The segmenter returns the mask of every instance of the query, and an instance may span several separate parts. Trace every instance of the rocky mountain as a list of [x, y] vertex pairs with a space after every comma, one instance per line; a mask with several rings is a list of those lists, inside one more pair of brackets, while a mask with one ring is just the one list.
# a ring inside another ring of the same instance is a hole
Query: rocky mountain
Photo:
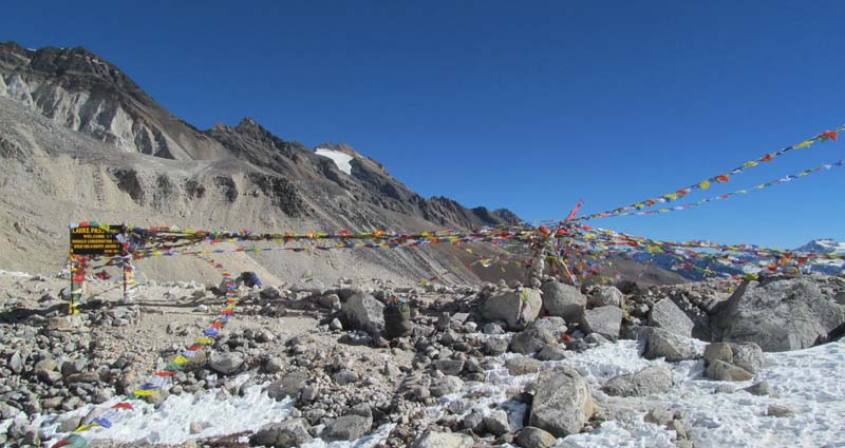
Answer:
[[[326, 143], [315, 149], [277, 137], [250, 117], [233, 126], [221, 124], [201, 131], [164, 109], [116, 66], [83, 48], [44, 48], [32, 51], [12, 42], [0, 43], [0, 199], [0, 215], [5, 225], [0, 232], [1, 267], [54, 270], [62, 265], [67, 223], [89, 219], [137, 224], [173, 224], [196, 227], [233, 228], [274, 231], [289, 230], [387, 229], [391, 230], [466, 229], [519, 223], [519, 218], [510, 211], [468, 208], [446, 197], [423, 198], [388, 173], [382, 165], [346, 145]], [[365, 266], [374, 265], [379, 275], [391, 273], [400, 278], [427, 278], [445, 271], [454, 274], [452, 281], [477, 280], [460, 249], [441, 247], [401, 254], [401, 262], [392, 254], [354, 255], [366, 258]], [[341, 260], [352, 255], [336, 255], [335, 275], [342, 276]], [[304, 274], [277, 268], [270, 269], [279, 275]], [[34, 255], [47, 249], [50, 256]], [[312, 270], [324, 271], [320, 262]], [[267, 259], [255, 263], [276, 264]]]
[[817, 239], [810, 242], [797, 248], [796, 251], [803, 252], [828, 253], [837, 254], [845, 254], [845, 242], [840, 242], [833, 239], [826, 238], [824, 239]]

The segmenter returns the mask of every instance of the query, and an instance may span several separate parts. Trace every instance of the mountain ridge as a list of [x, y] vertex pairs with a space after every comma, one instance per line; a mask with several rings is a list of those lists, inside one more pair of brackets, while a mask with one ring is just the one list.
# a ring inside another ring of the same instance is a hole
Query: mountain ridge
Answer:
[[[514, 213], [504, 209], [468, 208], [451, 199], [438, 196], [425, 199], [389, 174], [382, 164], [343, 144], [322, 144], [351, 156], [349, 174], [340, 169], [335, 161], [298, 142], [280, 138], [248, 116], [235, 125], [219, 124], [201, 131], [164, 109], [116, 67], [85, 48], [28, 50], [15, 43], [0, 43], [0, 178], [0, 225], [0, 263], [31, 270], [59, 268], [66, 224], [87, 219], [155, 225], [167, 224], [212, 228], [249, 228], [259, 230], [392, 230], [473, 229], [486, 226], [512, 225], [522, 222]], [[442, 246], [411, 251], [340, 255], [314, 261], [311, 271], [331, 273], [331, 280], [356, 263], [366, 267], [360, 276], [391, 278], [430, 278], [450, 272], [450, 282], [476, 281], [491, 274], [468, 262], [462, 248]], [[312, 260], [284, 268], [257, 257], [245, 257], [244, 268], [260, 270], [256, 263], [271, 266], [282, 279], [304, 274]], [[498, 254], [501, 248], [478, 248], [478, 256]], [[34, 255], [47, 249], [55, 256], [46, 258]]]

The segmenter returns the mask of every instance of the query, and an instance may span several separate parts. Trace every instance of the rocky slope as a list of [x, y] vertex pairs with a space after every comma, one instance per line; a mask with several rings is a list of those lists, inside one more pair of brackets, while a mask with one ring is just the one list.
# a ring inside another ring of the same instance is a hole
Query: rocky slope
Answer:
[[[845, 390], [841, 386], [845, 345], [835, 333], [845, 325], [845, 280], [833, 276], [772, 277], [762, 282], [710, 281], [624, 292], [610, 286], [575, 288], [546, 278], [541, 291], [489, 284], [480, 287], [396, 288], [385, 282], [342, 282], [324, 289], [274, 285], [259, 289], [239, 288], [237, 312], [210, 348], [197, 353], [144, 404], [136, 400], [134, 411], [110, 416], [112, 426], [82, 433], [98, 446], [183, 445], [197, 440], [208, 446], [328, 446], [333, 446], [446, 447], [514, 445], [524, 448], [559, 446], [624, 446], [691, 447], [796, 445], [835, 446], [842, 441]], [[96, 295], [78, 316], [64, 316], [60, 290], [67, 278], [0, 273], [0, 445], [53, 443], [136, 389], [206, 328], [224, 302], [215, 286], [184, 282], [148, 284], [139, 289], [135, 305], [120, 305], [120, 293], [110, 281], [91, 284]], [[410, 310], [397, 334], [390, 297], [403, 296]], [[764, 353], [784, 349], [770, 343], [810, 336], [787, 353]]]
[[[173, 224], [209, 228], [249, 228], [255, 230], [387, 230], [465, 229], [516, 223], [520, 220], [508, 210], [469, 209], [448, 198], [424, 199], [388, 174], [382, 166], [345, 145], [324, 144], [319, 148], [349, 154], [349, 170], [340, 170], [336, 162], [296, 142], [280, 139], [248, 117], [235, 126], [219, 125], [202, 132], [169, 113], [115, 66], [83, 48], [28, 50], [14, 43], [1, 43], [0, 48], [0, 196], [0, 266], [15, 269], [54, 271], [62, 265], [66, 223], [89, 219], [145, 225]], [[277, 256], [243, 257], [245, 267], [272, 266], [271, 273], [285, 278], [316, 272], [330, 280], [345, 274], [418, 280], [451, 271], [451, 282], [479, 280], [467, 266], [463, 252], [447, 246], [411, 252], [336, 254], [320, 255], [319, 260], [291, 265], [290, 259]], [[161, 269], [176, 275], [181, 269]], [[493, 249], [479, 248], [482, 254]]]

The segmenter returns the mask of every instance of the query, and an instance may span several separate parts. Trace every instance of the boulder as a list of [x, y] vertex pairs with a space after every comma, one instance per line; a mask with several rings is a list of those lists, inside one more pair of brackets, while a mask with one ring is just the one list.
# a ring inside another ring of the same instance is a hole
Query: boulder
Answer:
[[546, 316], [537, 319], [531, 323], [530, 327], [549, 331], [557, 338], [566, 333], [568, 329], [566, 325], [566, 321], [562, 318], [557, 316]]
[[321, 438], [326, 441], [351, 441], [356, 440], [364, 436], [371, 429], [373, 422], [372, 412], [369, 406], [363, 404], [354, 407], [347, 413], [328, 424], [320, 434]]
[[23, 359], [19, 351], [15, 351], [9, 358], [7, 362], [7, 366], [12, 372], [17, 373], [22, 373], [24, 365]]
[[541, 328], [529, 327], [529, 328], [515, 335], [512, 339], [510, 345], [510, 351], [522, 354], [532, 354], [539, 351], [547, 345], [554, 344], [558, 341], [550, 331]]
[[268, 385], [266, 389], [269, 397], [276, 400], [280, 400], [289, 396], [295, 399], [298, 397], [300, 391], [306, 384], [309, 378], [309, 372], [302, 370], [296, 370], [285, 375], [280, 379]]
[[500, 436], [509, 432], [510, 432], [510, 427], [507, 413], [502, 410], [494, 410], [484, 417], [483, 422], [484, 427], [487, 432], [496, 436]]
[[448, 433], [428, 431], [411, 446], [414, 448], [472, 448], [474, 445], [474, 439], [469, 435], [457, 433]]
[[655, 327], [661, 328], [675, 334], [687, 337], [691, 336], [694, 325], [693, 321], [669, 298], [665, 298], [656, 302], [652, 307], [649, 314], [649, 325]]
[[743, 389], [753, 395], [762, 396], [771, 395], [772, 391], [770, 386], [768, 382], [764, 380], [758, 383], [753, 384], [753, 385]]
[[522, 329], [529, 323], [535, 320], [539, 314], [543, 303], [538, 290], [528, 288], [524, 288], [518, 291], [510, 291], [489, 297], [485, 302], [482, 309], [482, 314], [485, 319], [493, 321], [505, 321], [510, 329]]
[[651, 366], [632, 374], [620, 375], [610, 379], [602, 388], [608, 395], [628, 397], [633, 396], [643, 396], [666, 392], [673, 385], [672, 373], [668, 368], [660, 366]]
[[705, 376], [712, 379], [720, 381], [746, 381], [752, 379], [754, 375], [742, 368], [717, 359], [710, 363], [705, 370]]
[[575, 287], [559, 282], [551, 281], [546, 283], [542, 286], [543, 298], [543, 307], [550, 315], [564, 318], [568, 322], [580, 322], [585, 310], [587, 301], [586, 297]]
[[320, 296], [318, 300], [318, 304], [322, 307], [327, 308], [332, 310], [336, 310], [341, 308], [341, 302], [340, 297], [336, 294], [325, 294], [327, 295]]
[[434, 383], [430, 388], [430, 394], [437, 398], [457, 392], [463, 387], [464, 383], [458, 376], [447, 375], [435, 381]]
[[624, 296], [620, 290], [613, 286], [597, 286], [592, 292], [588, 300], [588, 305], [591, 307], [613, 306], [622, 308], [624, 304]]
[[566, 350], [556, 345], [548, 345], [544, 347], [536, 354], [536, 358], [542, 361], [554, 361], [561, 360], [566, 358]]
[[650, 359], [665, 358], [666, 361], [675, 362], [685, 360], [695, 359], [700, 357], [699, 351], [691, 340], [658, 328], [652, 327], [640, 327], [638, 331], [638, 342], [641, 353], [645, 358]]
[[730, 343], [730, 347], [732, 351], [733, 364], [746, 370], [751, 373], [756, 373], [762, 369], [765, 363], [765, 355], [760, 346], [752, 342], [748, 342], [746, 343]]
[[488, 338], [484, 342], [484, 352], [491, 356], [497, 356], [502, 354], [506, 352], [508, 348], [509, 344], [506, 338], [493, 336]]
[[550, 448], [555, 445], [556, 439], [552, 434], [539, 428], [530, 426], [525, 426], [518, 434], [515, 441], [520, 448]]
[[542, 429], [558, 437], [562, 437], [580, 432], [584, 425], [591, 417], [596, 409], [587, 385], [585, 381], [575, 369], [566, 367], [544, 371], [539, 374], [536, 384], [537, 389], [535, 394], [530, 412], [529, 425]]
[[220, 374], [229, 375], [240, 370], [244, 363], [244, 358], [242, 354], [234, 352], [222, 352], [224, 353], [215, 352], [210, 355], [208, 362], [209, 367]]
[[254, 445], [259, 445], [280, 448], [289, 448], [302, 446], [304, 444], [312, 441], [312, 437], [307, 430], [307, 426], [303, 419], [293, 419], [278, 423], [271, 424], [261, 429], [249, 438]]
[[618, 339], [622, 320], [624, 314], [622, 310], [614, 306], [604, 306], [585, 311], [581, 321], [582, 329], [588, 333], [597, 333], [613, 340]]
[[728, 343], [718, 342], [710, 343], [705, 349], [704, 356], [705, 363], [709, 365], [711, 363], [718, 360], [728, 363], [733, 363], [733, 352], [730, 345]]
[[383, 311], [385, 306], [371, 295], [363, 293], [356, 293], [349, 298], [341, 307], [341, 315], [346, 328], [362, 330], [374, 335], [381, 333], [385, 325]]
[[767, 416], [778, 417], [792, 417], [795, 413], [793, 410], [785, 406], [774, 404], [769, 404], [767, 411]]
[[518, 355], [517, 357], [510, 358], [504, 363], [510, 375], [516, 376], [539, 372], [541, 366], [541, 362], [535, 359]]
[[764, 352], [795, 350], [810, 347], [822, 341], [826, 341], [834, 330], [845, 322], [845, 309], [835, 303], [834, 298], [824, 293], [811, 277], [800, 277], [798, 278], [778, 278], [765, 282], [747, 281], [740, 285], [731, 297], [715, 309], [711, 318], [713, 340], [733, 342], [756, 342]]
[[447, 375], [457, 375], [463, 370], [465, 363], [464, 359], [445, 359], [441, 360], [434, 361], [434, 368], [442, 372]]

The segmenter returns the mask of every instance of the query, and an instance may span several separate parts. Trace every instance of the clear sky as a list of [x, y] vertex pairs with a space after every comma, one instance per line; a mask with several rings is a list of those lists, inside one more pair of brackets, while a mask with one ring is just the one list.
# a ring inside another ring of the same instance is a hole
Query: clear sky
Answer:
[[[845, 3], [837, 1], [650, 1], [454, 2], [354, 1], [250, 2], [244, 1], [13, 2], [5, 5], [0, 20], [0, 39], [15, 40], [27, 47], [83, 45], [118, 65], [165, 107], [201, 129], [251, 116], [281, 137], [314, 146], [324, 141], [345, 142], [385, 165], [389, 172], [423, 195], [447, 195], [471, 206], [508, 207], [527, 220], [563, 217], [579, 197], [585, 199], [584, 213], [612, 208], [684, 186], [845, 122]], [[845, 172], [843, 168], [729, 201], [666, 215], [604, 219], [593, 224], [670, 240], [699, 238], [792, 247], [817, 237], [845, 238]], [[726, 186], [709, 190], [716, 194], [845, 157], [845, 140], [782, 157], [778, 162], [737, 177]]]

